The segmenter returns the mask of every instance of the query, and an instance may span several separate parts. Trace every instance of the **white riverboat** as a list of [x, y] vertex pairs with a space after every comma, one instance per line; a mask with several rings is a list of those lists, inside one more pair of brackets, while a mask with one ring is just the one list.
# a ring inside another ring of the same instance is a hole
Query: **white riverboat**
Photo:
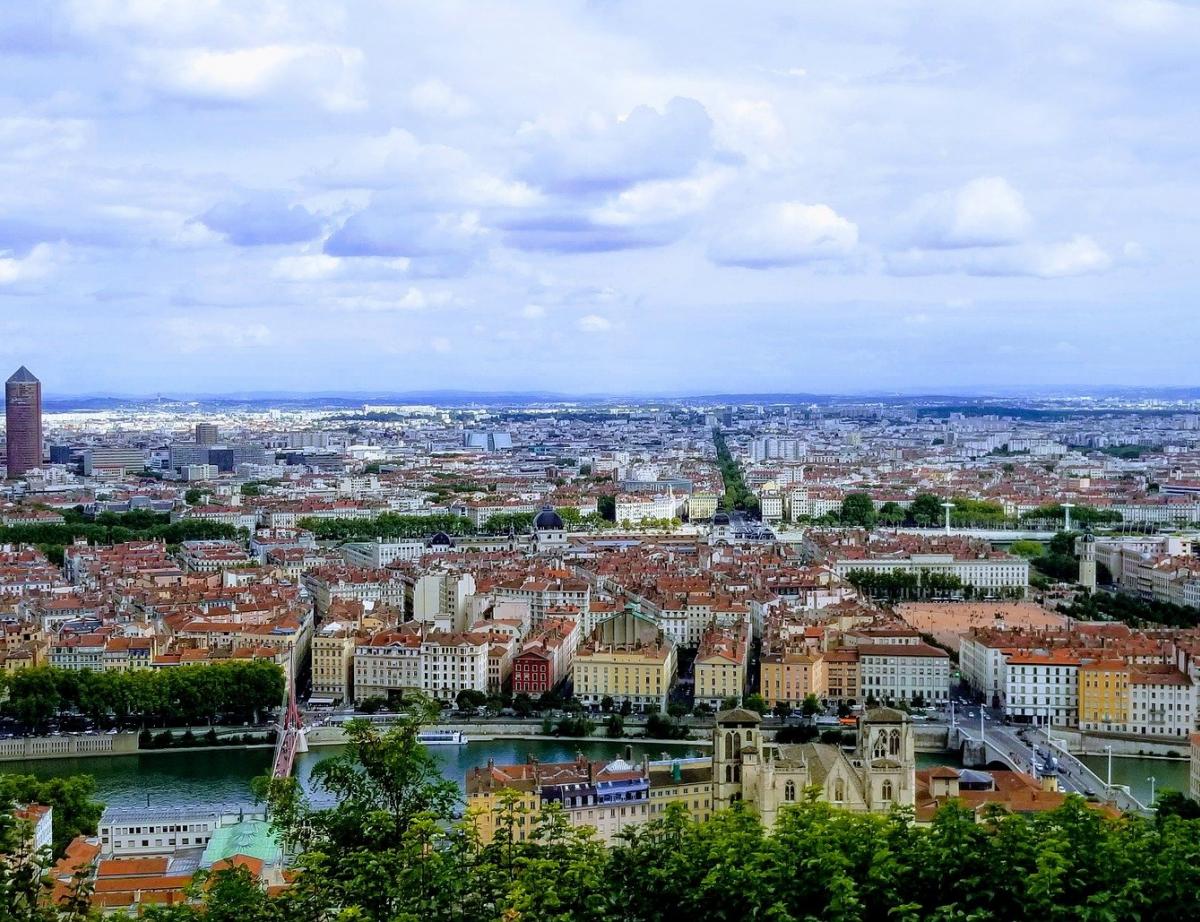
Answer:
[[464, 733], [458, 730], [425, 730], [418, 734], [419, 742], [429, 745], [464, 745], [469, 741]]

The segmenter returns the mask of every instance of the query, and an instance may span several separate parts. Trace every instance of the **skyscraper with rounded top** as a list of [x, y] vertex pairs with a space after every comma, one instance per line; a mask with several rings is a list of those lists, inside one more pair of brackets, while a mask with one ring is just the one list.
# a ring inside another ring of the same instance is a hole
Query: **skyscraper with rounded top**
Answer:
[[7, 474], [10, 479], [21, 476], [28, 470], [40, 467], [42, 463], [42, 431], [41, 412], [42, 404], [41, 383], [25, 366], [21, 366], [5, 383], [6, 442], [7, 448]]

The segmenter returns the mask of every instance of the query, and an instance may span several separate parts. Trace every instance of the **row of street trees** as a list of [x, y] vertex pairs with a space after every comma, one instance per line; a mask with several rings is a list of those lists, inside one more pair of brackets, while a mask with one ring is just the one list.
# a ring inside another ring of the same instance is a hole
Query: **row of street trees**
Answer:
[[724, 491], [720, 507], [727, 512], [734, 511], [744, 511], [752, 517], [758, 517], [760, 510], [759, 498], [747, 487], [740, 466], [733, 457], [727, 446], [725, 438], [719, 429], [713, 428], [713, 438], [717, 455], [717, 463], [723, 479]]
[[[302, 518], [297, 525], [312, 532], [319, 540], [338, 541], [363, 541], [376, 539], [402, 539], [423, 538], [440, 531], [453, 536], [490, 535], [503, 535], [512, 530], [519, 534], [528, 534], [536, 513], [500, 513], [490, 516], [481, 528], [476, 528], [468, 517], [452, 514], [419, 516], [384, 513], [374, 519]], [[607, 524], [599, 512], [583, 516], [576, 507], [563, 507], [556, 510], [567, 527], [602, 527]]]
[[64, 712], [77, 713], [99, 722], [134, 720], [143, 727], [172, 726], [252, 721], [281, 703], [285, 685], [284, 671], [273, 663], [263, 661], [234, 662], [121, 672], [61, 669], [49, 666], [22, 669], [6, 677], [8, 694], [2, 710], [35, 732], [43, 732], [51, 719]]
[[990, 598], [1023, 598], [1024, 594], [1020, 588], [1000, 589], [983, 589], [962, 581], [957, 575], [926, 570], [897, 570], [886, 572], [863, 568], [854, 568], [847, 573], [847, 580], [858, 592], [871, 598], [892, 602], [901, 601], [961, 599], [966, 600]]
[[[1065, 509], [1060, 505], [1047, 505], [1015, 517], [1008, 516], [1000, 502], [956, 496], [947, 500], [932, 493], [919, 493], [906, 507], [895, 501], [884, 502], [877, 510], [870, 495], [865, 492], [851, 492], [844, 497], [840, 509], [821, 517], [819, 523], [861, 527], [883, 526], [936, 527], [945, 521], [944, 501], [952, 503], [950, 514], [952, 526], [956, 528], [994, 528], [1013, 527], [1019, 524], [1034, 525], [1052, 525], [1065, 521]], [[1121, 516], [1118, 512], [1080, 505], [1072, 510], [1072, 522], [1081, 525], [1094, 525], [1121, 522]]]

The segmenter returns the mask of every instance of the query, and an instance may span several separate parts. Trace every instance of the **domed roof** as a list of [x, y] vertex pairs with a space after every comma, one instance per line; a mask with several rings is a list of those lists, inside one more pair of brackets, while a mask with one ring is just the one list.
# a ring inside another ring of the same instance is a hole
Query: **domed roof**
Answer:
[[448, 547], [453, 546], [453, 541], [447, 533], [443, 532], [437, 532], [428, 539], [427, 546], [435, 547], [436, 546]]
[[541, 511], [538, 513], [533, 521], [533, 527], [535, 531], [558, 530], [564, 530], [564, 524], [561, 518], [551, 505], [547, 504], [542, 506]]
[[712, 516], [712, 524], [715, 526], [722, 525], [726, 526], [730, 524], [730, 518], [727, 512], [719, 511]]

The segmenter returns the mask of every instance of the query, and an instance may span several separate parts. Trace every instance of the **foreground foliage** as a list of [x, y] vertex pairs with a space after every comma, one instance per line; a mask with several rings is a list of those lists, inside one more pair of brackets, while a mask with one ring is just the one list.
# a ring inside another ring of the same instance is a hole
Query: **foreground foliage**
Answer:
[[[317, 768], [318, 786], [334, 805], [317, 808], [303, 800], [293, 782], [262, 783], [281, 833], [301, 854], [296, 884], [279, 897], [267, 898], [244, 876], [232, 875], [207, 892], [206, 905], [153, 910], [146, 917], [166, 922], [212, 919], [404, 922], [477, 919], [510, 922], [600, 920], [831, 920], [1174, 920], [1200, 917], [1200, 822], [1176, 815], [1110, 820], [1074, 798], [1054, 813], [1025, 817], [997, 813], [978, 823], [973, 813], [953, 805], [944, 808], [930, 827], [916, 827], [904, 811], [885, 816], [851, 814], [811, 801], [784, 812], [775, 830], [765, 831], [750, 810], [738, 807], [699, 824], [675, 807], [662, 819], [634, 830], [614, 848], [604, 848], [584, 831], [572, 828], [561, 809], [526, 817], [515, 797], [501, 800], [499, 833], [489, 845], [480, 844], [470, 812], [459, 822], [453, 816], [457, 794], [416, 739], [416, 720], [382, 735], [365, 724], [354, 726], [347, 752]], [[532, 838], [522, 842], [519, 832], [533, 827]]]
[[5, 807], [17, 804], [39, 804], [52, 807], [52, 848], [55, 855], [60, 854], [69, 842], [78, 835], [91, 835], [95, 833], [104, 808], [102, 803], [94, 799], [97, 787], [91, 775], [76, 775], [58, 778], [40, 779], [33, 775], [17, 774], [0, 774], [0, 812], [6, 812]]

